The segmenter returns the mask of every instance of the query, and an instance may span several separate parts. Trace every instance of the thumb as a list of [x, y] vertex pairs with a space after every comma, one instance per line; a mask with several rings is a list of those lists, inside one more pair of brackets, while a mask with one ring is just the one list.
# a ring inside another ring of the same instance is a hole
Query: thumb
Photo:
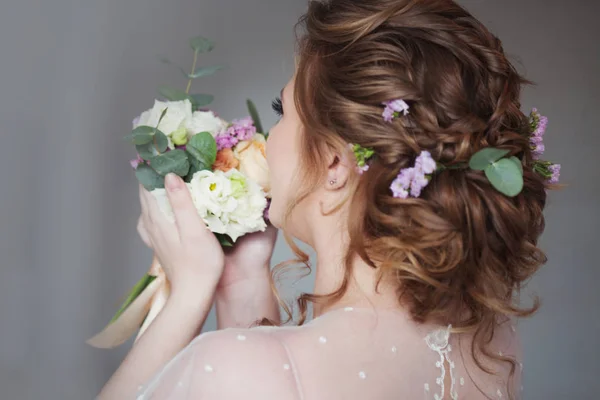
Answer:
[[206, 231], [204, 222], [200, 219], [189, 190], [182, 179], [177, 175], [170, 173], [165, 178], [165, 186], [168, 198], [172, 208], [176, 224], [178, 228], [181, 238], [188, 238], [198, 236], [199, 231]]

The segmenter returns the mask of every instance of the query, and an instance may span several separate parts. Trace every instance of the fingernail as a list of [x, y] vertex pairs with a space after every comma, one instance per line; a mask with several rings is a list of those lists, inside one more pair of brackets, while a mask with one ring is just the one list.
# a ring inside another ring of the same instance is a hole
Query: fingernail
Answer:
[[179, 190], [181, 187], [181, 180], [176, 174], [170, 173], [166, 175], [165, 180], [165, 185], [167, 189], [168, 190], [173, 192]]

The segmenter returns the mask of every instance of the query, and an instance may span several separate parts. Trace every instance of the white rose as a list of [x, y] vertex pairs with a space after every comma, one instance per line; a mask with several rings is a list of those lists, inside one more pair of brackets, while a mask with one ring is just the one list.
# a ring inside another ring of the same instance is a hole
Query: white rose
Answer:
[[196, 111], [184, 122], [188, 133], [188, 138], [202, 132], [210, 132], [214, 137], [226, 127], [226, 123], [212, 112], [210, 111]]
[[234, 155], [239, 161], [239, 171], [256, 183], [262, 188], [267, 195], [270, 193], [270, 186], [269, 171], [265, 152], [266, 141], [264, 136], [260, 134], [255, 134], [251, 141], [243, 141], [237, 144], [234, 149]]
[[192, 118], [192, 106], [190, 101], [186, 99], [182, 101], [167, 102], [163, 102], [156, 100], [153, 108], [141, 114], [134, 127], [143, 126], [147, 126], [156, 127], [164, 110], [168, 110], [158, 126], [158, 129], [168, 136], [182, 127], [186, 122]]

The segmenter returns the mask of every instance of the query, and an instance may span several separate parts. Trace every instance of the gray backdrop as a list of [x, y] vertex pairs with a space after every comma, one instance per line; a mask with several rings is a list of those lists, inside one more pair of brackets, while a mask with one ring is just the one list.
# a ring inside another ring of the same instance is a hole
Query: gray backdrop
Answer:
[[[214, 106], [226, 119], [245, 115], [245, 97], [255, 98], [268, 125], [275, 122], [268, 105], [292, 73], [294, 42], [292, 26], [305, 7], [305, 0], [178, 0], [169, 2], [154, 0], [23, 0], [4, 3], [0, 15], [0, 164], [1, 168], [0, 239], [0, 399], [92, 399], [123, 357], [127, 346], [113, 351], [99, 351], [86, 346], [83, 341], [109, 320], [118, 300], [147, 267], [151, 256], [136, 236], [135, 225], [138, 214], [137, 184], [127, 162], [133, 153], [120, 138], [129, 130], [131, 118], [152, 105], [156, 86], [163, 83], [184, 84], [177, 72], [159, 63], [155, 55], [164, 54], [189, 66], [188, 37], [201, 33], [217, 40], [218, 48], [205, 62], [227, 64], [229, 68], [204, 82], [203, 90], [218, 96]], [[551, 260], [529, 286], [545, 300], [540, 314], [522, 324], [525, 347], [525, 390], [527, 399], [583, 399], [600, 390], [597, 372], [600, 294], [596, 287], [600, 277], [596, 263], [599, 181], [594, 155], [600, 144], [596, 122], [600, 85], [597, 73], [600, 67], [598, 2], [545, 0], [463, 1], [466, 5], [498, 34], [528, 77], [539, 83], [525, 93], [524, 107], [537, 106], [551, 118], [547, 139], [548, 157], [564, 164], [563, 182], [570, 185], [564, 192], [552, 194], [547, 212], [548, 228], [541, 243]], [[280, 241], [274, 261], [286, 260], [290, 253]], [[311, 290], [310, 277], [296, 289]], [[215, 327], [212, 316], [205, 329]]]

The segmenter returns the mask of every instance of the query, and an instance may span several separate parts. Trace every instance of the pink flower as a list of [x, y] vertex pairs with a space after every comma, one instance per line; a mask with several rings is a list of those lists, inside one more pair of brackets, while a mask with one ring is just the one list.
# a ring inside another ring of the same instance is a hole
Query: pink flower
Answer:
[[390, 187], [393, 194], [393, 197], [405, 199], [408, 198], [409, 194], [408, 190], [400, 183], [398, 178], [396, 178], [392, 183]]
[[138, 154], [136, 159], [130, 161], [130, 164], [133, 169], [137, 169], [138, 165], [144, 163], [144, 161]]

